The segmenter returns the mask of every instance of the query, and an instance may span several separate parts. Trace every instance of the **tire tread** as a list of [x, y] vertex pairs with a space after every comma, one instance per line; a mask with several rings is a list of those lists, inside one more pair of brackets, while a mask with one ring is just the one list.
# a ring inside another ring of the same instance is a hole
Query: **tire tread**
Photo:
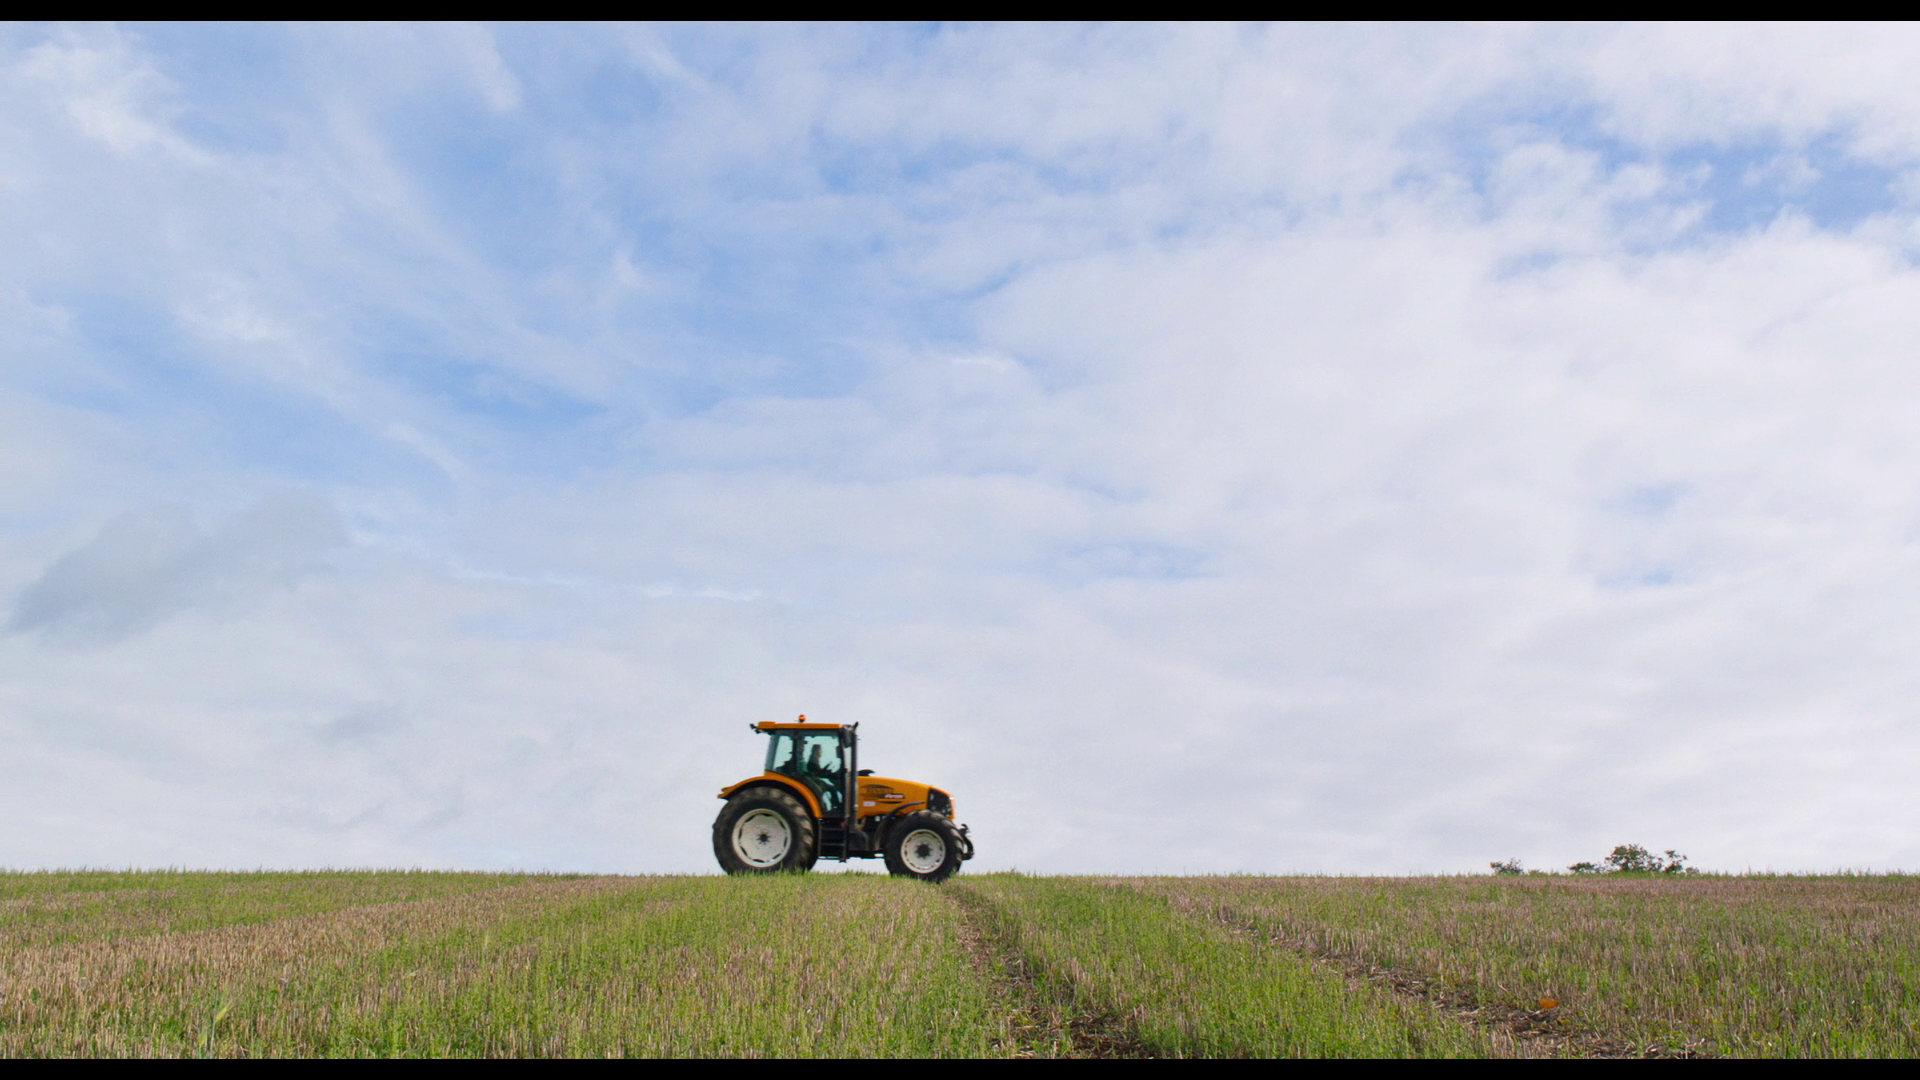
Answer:
[[[724, 805], [713, 826], [713, 847], [718, 862], [728, 874], [762, 874], [788, 870], [810, 870], [817, 858], [817, 830], [811, 812], [788, 791], [769, 785], [760, 785], [736, 792]], [[763, 807], [774, 809], [787, 819], [794, 838], [793, 846], [780, 865], [773, 867], [755, 867], [741, 860], [733, 850], [731, 833], [735, 823], [749, 811]]]
[[[889, 874], [930, 882], [941, 882], [958, 870], [963, 859], [962, 853], [965, 840], [950, 819], [927, 810], [919, 810], [894, 820], [887, 832], [883, 845], [883, 855]], [[940, 867], [930, 874], [917, 874], [907, 867], [901, 856], [901, 848], [906, 836], [924, 827], [940, 833], [946, 845], [946, 857]]]

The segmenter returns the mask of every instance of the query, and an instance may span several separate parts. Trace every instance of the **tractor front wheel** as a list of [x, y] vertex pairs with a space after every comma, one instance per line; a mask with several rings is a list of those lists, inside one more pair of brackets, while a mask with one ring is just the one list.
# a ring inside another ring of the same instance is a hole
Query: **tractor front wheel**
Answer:
[[816, 857], [816, 833], [812, 814], [792, 795], [777, 788], [756, 787], [737, 793], [727, 801], [713, 827], [713, 849], [722, 868], [730, 874], [760, 873], [811, 869]]
[[943, 881], [959, 868], [965, 848], [964, 839], [949, 819], [929, 811], [920, 811], [907, 815], [893, 823], [884, 844], [885, 863], [891, 874], [932, 882]]

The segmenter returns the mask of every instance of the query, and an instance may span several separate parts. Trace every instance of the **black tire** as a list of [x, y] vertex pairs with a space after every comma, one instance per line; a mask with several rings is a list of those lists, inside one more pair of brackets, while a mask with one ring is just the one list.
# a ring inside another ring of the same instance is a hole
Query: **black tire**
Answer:
[[757, 787], [738, 792], [726, 802], [713, 827], [713, 847], [720, 865], [728, 874], [748, 874], [811, 869], [817, 857], [816, 829], [812, 814], [795, 796], [777, 787]]
[[883, 855], [890, 874], [932, 882], [943, 881], [960, 867], [966, 847], [966, 841], [948, 818], [925, 810], [909, 814], [893, 822], [883, 843]]

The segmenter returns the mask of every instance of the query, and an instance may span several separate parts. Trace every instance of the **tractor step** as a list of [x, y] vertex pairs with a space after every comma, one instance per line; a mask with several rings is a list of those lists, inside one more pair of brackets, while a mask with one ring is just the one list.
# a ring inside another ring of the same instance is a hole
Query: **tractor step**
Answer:
[[822, 822], [819, 827], [818, 836], [819, 857], [843, 860], [847, 858], [847, 830], [844, 825]]
[[872, 857], [875, 851], [873, 838], [863, 830], [856, 828], [849, 830], [844, 824], [821, 822], [818, 828], [818, 857], [842, 860], [858, 857]]

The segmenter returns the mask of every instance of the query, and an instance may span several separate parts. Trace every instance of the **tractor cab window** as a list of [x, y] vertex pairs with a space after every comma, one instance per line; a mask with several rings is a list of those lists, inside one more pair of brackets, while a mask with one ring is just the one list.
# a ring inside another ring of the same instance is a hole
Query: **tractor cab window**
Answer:
[[765, 770], [772, 773], [791, 774], [799, 733], [790, 731], [774, 731], [769, 733], [770, 737]]
[[771, 734], [766, 770], [800, 779], [818, 794], [824, 811], [831, 816], [844, 806], [845, 771], [846, 767], [841, 735], [836, 731], [776, 731]]

